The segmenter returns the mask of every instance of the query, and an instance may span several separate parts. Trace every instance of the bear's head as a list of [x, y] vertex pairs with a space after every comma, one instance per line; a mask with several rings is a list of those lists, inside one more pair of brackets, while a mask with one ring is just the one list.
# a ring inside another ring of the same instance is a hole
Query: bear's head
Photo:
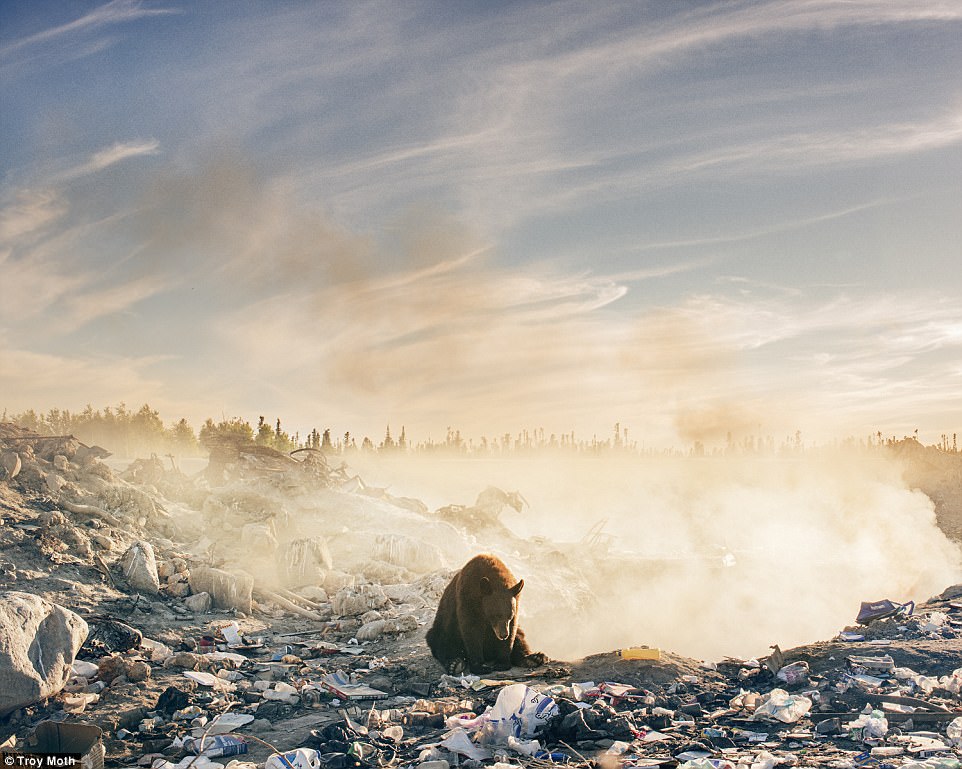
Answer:
[[502, 640], [507, 640], [511, 633], [511, 622], [517, 616], [518, 596], [524, 585], [523, 579], [512, 587], [507, 588], [493, 585], [487, 577], [482, 577], [480, 584], [482, 614], [490, 625], [497, 639]]

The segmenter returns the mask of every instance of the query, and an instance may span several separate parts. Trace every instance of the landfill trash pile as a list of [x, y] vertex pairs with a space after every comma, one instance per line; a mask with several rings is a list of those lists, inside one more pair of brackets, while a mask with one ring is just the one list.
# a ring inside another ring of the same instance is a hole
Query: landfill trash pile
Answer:
[[191, 477], [155, 458], [138, 460], [117, 474], [104, 462], [105, 452], [68, 436], [42, 437], [7, 423], [0, 428], [0, 751], [77, 754], [90, 767], [322, 769], [382, 767], [548, 767], [553, 765], [749, 769], [797, 766], [957, 769], [962, 755], [962, 584], [918, 606], [899, 605], [878, 596], [852, 611], [853, 623], [831, 640], [748, 659], [701, 661], [642, 646], [486, 675], [447, 675], [424, 643], [442, 592], [456, 569], [479, 549], [475, 526], [484, 526], [486, 548], [530, 562], [551, 556], [558, 581], [558, 616], [590, 597], [590, 585], [543, 543], [518, 540], [498, 519], [501, 505], [521, 508], [521, 494], [485, 489], [474, 506], [452, 506], [432, 514], [421, 502], [373, 488], [313, 450], [289, 456], [247, 446], [220, 446], [205, 471]]

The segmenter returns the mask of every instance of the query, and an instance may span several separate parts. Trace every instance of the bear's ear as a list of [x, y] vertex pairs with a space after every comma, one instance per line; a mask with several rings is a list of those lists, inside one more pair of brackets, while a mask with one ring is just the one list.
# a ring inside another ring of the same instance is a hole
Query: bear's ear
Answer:
[[509, 589], [509, 593], [513, 596], [517, 596], [523, 588], [524, 584], [524, 580], [522, 578], [516, 585]]
[[480, 591], [482, 595], [489, 595], [492, 591], [491, 583], [488, 577], [482, 577], [480, 580]]

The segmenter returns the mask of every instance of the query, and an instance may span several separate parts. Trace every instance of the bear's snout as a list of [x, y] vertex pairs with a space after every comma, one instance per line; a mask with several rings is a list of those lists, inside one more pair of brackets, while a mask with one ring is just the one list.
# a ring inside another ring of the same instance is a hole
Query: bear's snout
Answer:
[[492, 629], [497, 639], [502, 641], [508, 639], [510, 632], [510, 621], [492, 625]]

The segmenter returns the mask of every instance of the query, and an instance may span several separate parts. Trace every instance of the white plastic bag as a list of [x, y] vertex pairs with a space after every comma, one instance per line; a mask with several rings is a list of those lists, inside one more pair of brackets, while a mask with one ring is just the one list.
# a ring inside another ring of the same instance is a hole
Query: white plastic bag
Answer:
[[760, 751], [751, 765], [751, 769], [773, 769], [777, 762], [776, 757], [767, 751]]
[[542, 746], [538, 740], [520, 740], [510, 735], [507, 740], [507, 747], [511, 750], [527, 756], [534, 756], [538, 751], [542, 750]]
[[790, 695], [784, 690], [776, 688], [772, 690], [765, 700], [757, 707], [753, 715], [753, 719], [777, 720], [786, 723], [795, 723], [805, 716], [810, 710], [812, 706], [812, 701], [803, 695]]
[[883, 739], [888, 732], [888, 722], [883, 712], [878, 710], [874, 710], [869, 713], [863, 713], [854, 721], [847, 724], [844, 728], [851, 733], [855, 732], [854, 737], [860, 737], [862, 741], [879, 740]]
[[480, 742], [484, 744], [506, 744], [509, 736], [521, 739], [529, 739], [544, 726], [547, 721], [558, 712], [558, 706], [552, 698], [522, 684], [513, 684], [505, 687], [500, 691], [495, 704], [484, 713], [485, 722], [480, 731]]
[[962, 693], [962, 668], [958, 668], [951, 674], [946, 676], [942, 676], [939, 680], [940, 687], [956, 694]]
[[951, 741], [952, 745], [958, 747], [962, 747], [962, 717], [958, 717], [948, 724], [946, 731], [947, 736]]
[[275, 753], [268, 758], [265, 764], [265, 769], [319, 769], [321, 764], [318, 752], [310, 748], [298, 748], [281, 754]]
[[[458, 728], [447, 733], [441, 742], [440, 745], [449, 751], [479, 761], [485, 760], [491, 757], [491, 752], [473, 742], [469, 734], [464, 729]], [[269, 766], [264, 769], [271, 769]]]

